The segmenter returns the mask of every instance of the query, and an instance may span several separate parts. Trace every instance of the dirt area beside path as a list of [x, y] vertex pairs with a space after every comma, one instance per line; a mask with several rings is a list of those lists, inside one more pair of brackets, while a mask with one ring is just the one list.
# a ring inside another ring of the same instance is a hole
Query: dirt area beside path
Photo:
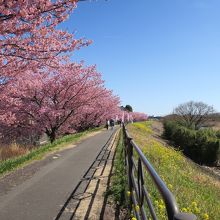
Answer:
[[159, 121], [153, 121], [152, 125], [152, 129], [155, 133], [156, 135], [161, 136], [163, 132], [164, 128], [163, 129], [163, 124]]
[[153, 132], [152, 137], [158, 141], [159, 142], [166, 146], [167, 144], [168, 146], [168, 141], [162, 138], [163, 132], [164, 130], [162, 122], [158, 121], [152, 121], [152, 127], [151, 125]]

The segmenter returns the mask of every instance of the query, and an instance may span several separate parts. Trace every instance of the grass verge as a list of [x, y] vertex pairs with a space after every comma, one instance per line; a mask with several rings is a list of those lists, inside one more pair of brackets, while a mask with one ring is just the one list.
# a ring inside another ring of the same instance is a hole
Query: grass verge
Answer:
[[124, 148], [122, 133], [122, 131], [120, 131], [118, 142], [116, 149], [116, 153], [114, 161], [113, 170], [113, 174], [111, 178], [111, 183], [109, 188], [107, 192], [107, 195], [110, 196], [116, 205], [117, 207], [117, 209], [126, 208], [127, 208], [127, 199], [126, 195], [127, 189], [127, 178], [125, 165]]
[[[216, 179], [206, 173], [195, 164], [183, 156], [182, 152], [177, 151], [170, 147], [164, 145], [153, 137], [153, 132], [151, 128], [153, 122], [142, 122], [140, 123], [135, 123], [128, 126], [129, 133], [134, 139], [152, 165], [174, 195], [181, 211], [185, 212], [194, 213], [198, 218], [198, 220], [216, 220], [220, 219], [220, 182]], [[159, 194], [147, 173], [145, 171], [145, 182], [146, 184], [157, 213], [159, 219], [167, 219], [165, 208], [164, 204]]]
[[83, 137], [87, 134], [100, 130], [102, 128], [96, 128], [90, 130], [78, 133], [72, 135], [68, 135], [60, 138], [55, 141], [55, 142], [44, 145], [36, 149], [34, 149], [28, 153], [24, 155], [11, 159], [3, 160], [5, 161], [0, 161], [0, 176], [6, 173], [24, 165], [34, 160], [39, 160], [49, 152], [56, 151], [60, 149], [68, 144], [72, 144], [76, 143]]
[[0, 149], [0, 161], [3, 160], [5, 160], [21, 156], [27, 154], [30, 150], [27, 148], [21, 146], [16, 143], [12, 143], [12, 144], [5, 146], [1, 146]]

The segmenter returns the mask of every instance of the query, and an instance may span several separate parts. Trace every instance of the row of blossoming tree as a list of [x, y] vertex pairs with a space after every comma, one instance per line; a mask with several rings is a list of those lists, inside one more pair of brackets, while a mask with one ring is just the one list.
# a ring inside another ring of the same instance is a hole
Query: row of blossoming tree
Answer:
[[[56, 28], [58, 24], [66, 19], [76, 6], [76, 1], [70, 0], [4, 0], [0, 2], [0, 67], [1, 71], [0, 76], [0, 132], [2, 141], [6, 142], [17, 141], [23, 141], [30, 137], [36, 140], [45, 132], [52, 143], [59, 135], [77, 131], [81, 131], [105, 123], [106, 119], [124, 116], [119, 108], [120, 100], [110, 90], [106, 89], [100, 73], [98, 73], [95, 66], [85, 66], [83, 62], [79, 63], [74, 63], [70, 61], [70, 52], [92, 43], [83, 39], [75, 39], [74, 35]], [[132, 120], [146, 119], [146, 115], [138, 113], [132, 113]]]

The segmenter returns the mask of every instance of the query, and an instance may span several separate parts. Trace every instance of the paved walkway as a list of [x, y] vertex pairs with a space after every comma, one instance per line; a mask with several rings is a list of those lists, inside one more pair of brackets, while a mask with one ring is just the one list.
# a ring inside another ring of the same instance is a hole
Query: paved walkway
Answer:
[[[7, 179], [7, 176], [0, 180], [0, 220], [10, 220], [14, 219], [19, 220], [25, 220], [76, 219], [89, 219], [89, 211], [84, 212], [87, 216], [82, 217], [82, 199], [85, 199], [85, 195], [89, 193], [88, 190], [91, 189], [92, 181], [97, 180], [97, 175], [102, 176], [104, 173], [104, 168], [108, 162], [109, 157], [113, 158], [113, 144], [115, 135], [115, 131], [103, 131], [96, 135], [85, 140], [73, 148], [60, 152], [55, 155], [50, 155], [50, 162], [45, 164], [35, 172], [33, 176], [27, 178], [24, 182], [20, 183], [4, 193], [4, 184], [6, 184], [5, 178]], [[95, 197], [90, 193], [90, 198], [94, 201]], [[86, 201], [89, 206], [91, 212], [91, 204], [93, 203]], [[95, 217], [91, 219], [100, 219]], [[25, 169], [21, 173], [25, 173]]]

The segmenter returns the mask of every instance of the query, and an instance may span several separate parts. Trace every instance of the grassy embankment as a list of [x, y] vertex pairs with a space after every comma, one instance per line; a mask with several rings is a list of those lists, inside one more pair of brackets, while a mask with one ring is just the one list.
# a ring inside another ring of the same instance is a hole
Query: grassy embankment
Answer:
[[[199, 220], [216, 220], [220, 219], [220, 182], [204, 172], [196, 165], [192, 162], [184, 157], [181, 152], [179, 152], [168, 146], [166, 146], [153, 137], [153, 132], [151, 126], [153, 122], [143, 122], [141, 123], [136, 123], [128, 125], [129, 134], [133, 137], [135, 141], [145, 154], [147, 158], [152, 164], [158, 173], [167, 185], [169, 189], [173, 192], [181, 211], [186, 212], [191, 212], [197, 215]], [[165, 212], [165, 207], [158, 192], [154, 187], [150, 178], [145, 174], [146, 183], [157, 212], [159, 219], [167, 219]]]
[[0, 176], [5, 173], [15, 169], [33, 161], [34, 160], [39, 160], [41, 159], [50, 152], [54, 152], [59, 150], [63, 148], [69, 144], [75, 144], [88, 134], [99, 130], [102, 128], [96, 128], [90, 130], [78, 133], [72, 135], [68, 135], [60, 138], [55, 141], [55, 142], [43, 145], [37, 148], [27, 152], [26, 154], [10, 159], [0, 161]]

